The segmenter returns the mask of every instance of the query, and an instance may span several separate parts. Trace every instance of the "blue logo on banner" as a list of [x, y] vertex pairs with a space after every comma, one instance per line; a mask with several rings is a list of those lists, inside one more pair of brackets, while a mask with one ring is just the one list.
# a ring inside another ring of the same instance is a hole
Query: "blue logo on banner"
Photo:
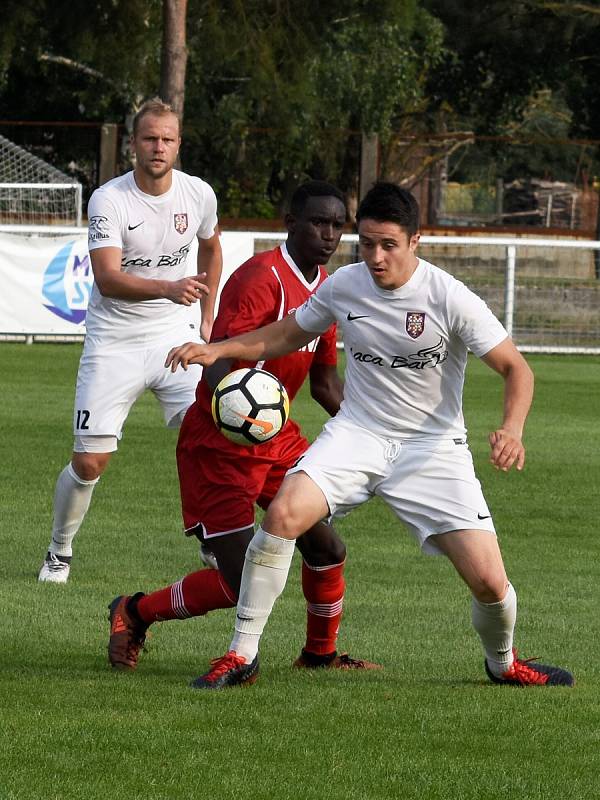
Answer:
[[44, 306], [59, 317], [75, 324], [81, 323], [85, 318], [90, 293], [93, 282], [93, 275], [87, 250], [84, 244], [77, 242], [69, 242], [57, 254], [48, 265], [44, 274], [42, 293], [45, 301]]

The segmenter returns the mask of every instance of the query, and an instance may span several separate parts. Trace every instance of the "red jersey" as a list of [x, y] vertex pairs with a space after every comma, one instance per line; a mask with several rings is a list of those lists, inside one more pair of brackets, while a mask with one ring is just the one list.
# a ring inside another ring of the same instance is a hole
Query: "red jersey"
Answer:
[[[292, 467], [307, 449], [308, 444], [295, 421], [290, 419], [276, 437], [264, 444], [243, 446], [232, 443], [219, 432], [212, 418], [211, 407], [212, 391], [203, 377], [198, 386], [195, 403], [189, 408], [181, 427], [177, 449], [177, 458], [185, 528], [190, 531], [200, 525], [205, 537], [219, 536], [245, 529], [254, 523], [254, 503], [266, 509], [278, 490], [287, 470]], [[212, 340], [227, 338], [250, 331], [281, 319], [302, 305], [327, 277], [326, 271], [320, 266], [315, 281], [308, 283], [283, 246], [258, 254], [239, 267], [228, 280], [221, 294], [219, 312], [213, 328]], [[291, 401], [297, 393], [314, 362], [332, 365], [337, 364], [336, 331], [333, 325], [327, 332], [297, 351], [258, 365], [277, 376], [285, 386]], [[257, 365], [252, 363], [235, 361], [231, 369]]]
[[[282, 319], [300, 307], [327, 277], [327, 271], [320, 266], [316, 277], [310, 284], [287, 252], [287, 247], [283, 244], [275, 249], [257, 254], [244, 263], [233, 273], [222, 290], [218, 315], [213, 327], [211, 341], [234, 337]], [[331, 365], [337, 364], [336, 329], [334, 324], [322, 335], [317, 337], [299, 350], [266, 362], [254, 362], [236, 361], [232, 364], [232, 371], [239, 368], [257, 366], [277, 376], [286, 388], [291, 402], [308, 375], [313, 362]], [[208, 410], [211, 402], [212, 392], [203, 377], [198, 386], [196, 397], [199, 405]]]

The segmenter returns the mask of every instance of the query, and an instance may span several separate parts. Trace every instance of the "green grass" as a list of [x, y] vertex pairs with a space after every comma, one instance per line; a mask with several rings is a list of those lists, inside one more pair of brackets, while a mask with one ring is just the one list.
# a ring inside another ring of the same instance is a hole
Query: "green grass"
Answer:
[[[498, 474], [487, 462], [486, 434], [500, 421], [501, 380], [475, 359], [469, 363], [465, 404], [472, 448], [500, 536], [508, 570], [520, 596], [517, 641], [524, 656], [538, 655], [575, 671], [576, 689], [508, 690], [485, 682], [479, 645], [470, 625], [469, 594], [444, 560], [422, 557], [406, 533], [382, 504], [372, 502], [338, 524], [348, 547], [347, 593], [340, 645], [350, 653], [383, 662], [384, 672], [367, 674], [295, 673], [290, 667], [304, 640], [304, 612], [296, 558], [286, 591], [276, 606], [263, 640], [261, 678], [253, 688], [213, 694], [192, 692], [186, 684], [229, 644], [233, 611], [221, 611], [200, 619], [157, 625], [136, 674], [113, 673], [106, 663], [107, 603], [118, 593], [157, 588], [198, 567], [196, 546], [182, 536], [174, 458], [175, 434], [163, 428], [157, 404], [149, 394], [134, 407], [119, 451], [98, 486], [89, 516], [76, 542], [71, 581], [67, 586], [38, 585], [35, 577], [49, 537], [54, 482], [71, 448], [71, 409], [79, 345], [0, 345], [2, 473], [0, 501], [2, 642], [0, 658], [0, 800], [168, 800], [172, 798], [354, 800], [378, 799], [585, 800], [598, 796], [600, 708], [600, 673], [597, 638], [600, 543], [597, 534], [598, 507], [600, 358], [531, 356], [537, 379], [536, 399], [527, 432], [528, 460], [523, 474]], [[324, 418], [303, 393], [294, 410], [313, 437]]]

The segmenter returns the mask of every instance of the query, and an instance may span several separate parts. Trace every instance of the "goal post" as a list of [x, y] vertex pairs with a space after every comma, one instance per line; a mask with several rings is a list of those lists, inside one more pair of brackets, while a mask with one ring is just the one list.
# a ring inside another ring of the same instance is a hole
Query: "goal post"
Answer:
[[8, 224], [19, 225], [41, 224], [58, 225], [74, 225], [81, 228], [82, 222], [82, 185], [78, 183], [40, 183], [0, 183], [0, 220]]
[[0, 224], [25, 225], [82, 226], [82, 187], [73, 178], [14, 143], [0, 135]]

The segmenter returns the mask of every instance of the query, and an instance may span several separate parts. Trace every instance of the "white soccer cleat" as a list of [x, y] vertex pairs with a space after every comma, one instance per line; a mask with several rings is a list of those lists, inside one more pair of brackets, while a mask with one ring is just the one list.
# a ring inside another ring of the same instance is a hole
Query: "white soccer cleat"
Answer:
[[40, 570], [38, 577], [39, 582], [65, 583], [68, 581], [70, 569], [70, 563], [62, 560], [53, 553], [48, 552]]
[[206, 567], [217, 570], [219, 569], [218, 565], [217, 560], [214, 554], [209, 548], [209, 547], [202, 542], [200, 544], [200, 558]]

